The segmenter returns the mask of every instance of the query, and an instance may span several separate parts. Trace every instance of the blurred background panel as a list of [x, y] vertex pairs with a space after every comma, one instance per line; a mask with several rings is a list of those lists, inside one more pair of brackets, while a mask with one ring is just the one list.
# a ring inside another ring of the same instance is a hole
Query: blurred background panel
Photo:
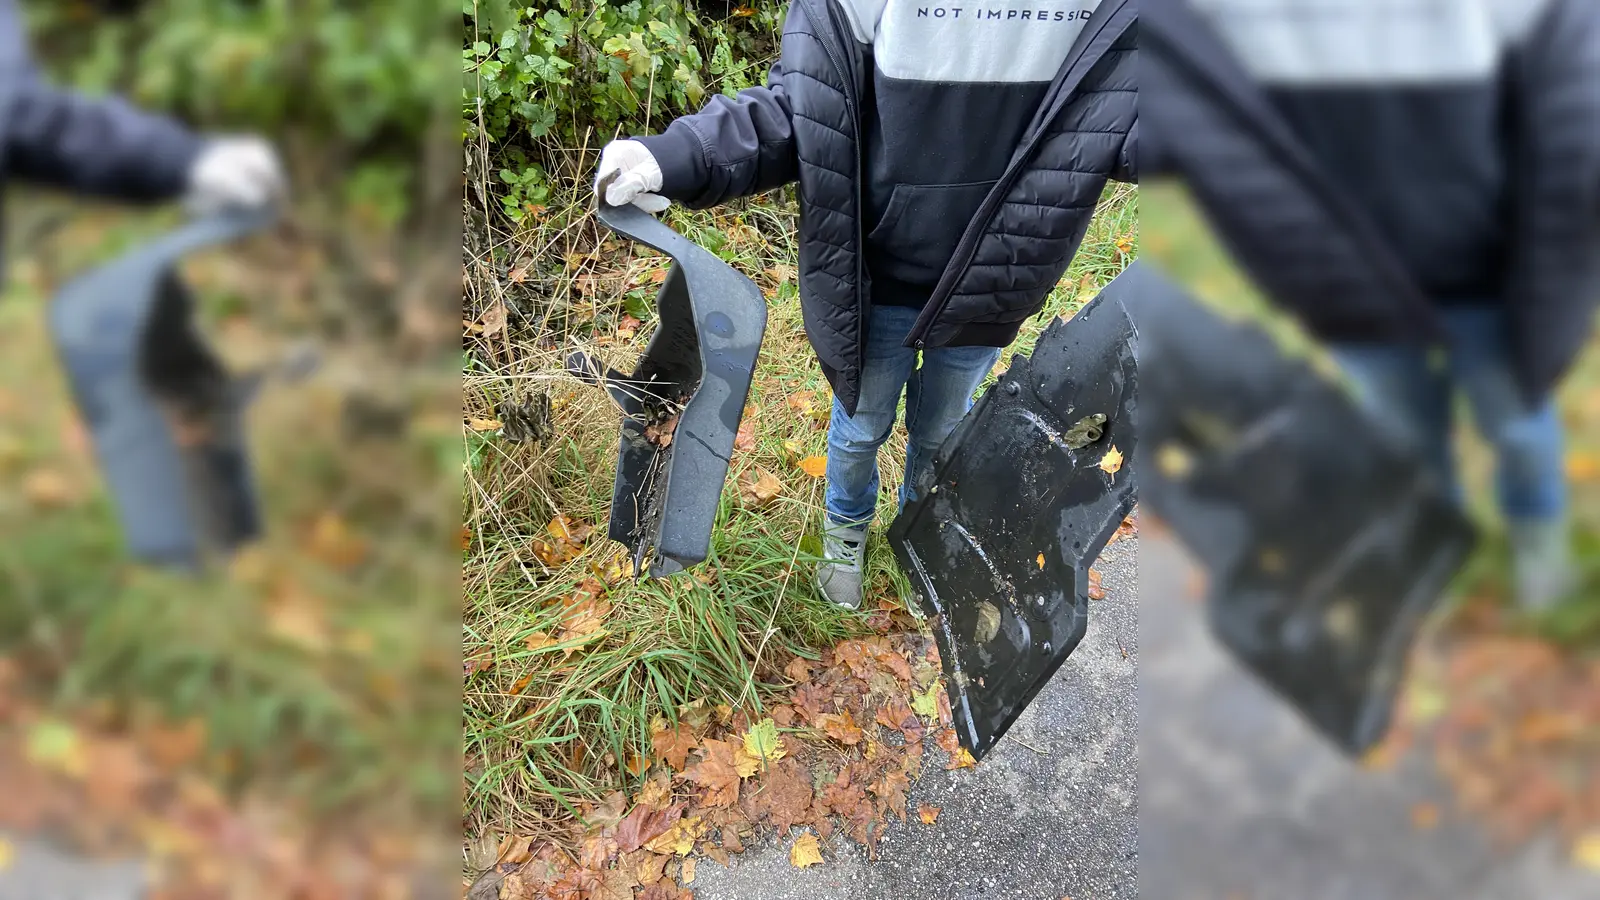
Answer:
[[[1394, 722], [1384, 741], [1360, 760], [1344, 756], [1225, 651], [1208, 628], [1206, 564], [1150, 519], [1141, 551], [1140, 791], [1141, 889], [1162, 897], [1587, 897], [1600, 895], [1600, 513], [1600, 343], [1589, 314], [1597, 297], [1586, 287], [1562, 302], [1548, 299], [1549, 286], [1594, 267], [1595, 253], [1560, 256], [1596, 232], [1595, 190], [1529, 194], [1538, 177], [1583, 177], [1578, 157], [1530, 157], [1528, 148], [1563, 134], [1567, 119], [1548, 115], [1551, 102], [1593, 103], [1600, 94], [1599, 56], [1567, 38], [1593, 32], [1593, 7], [1563, 0], [1525, 4], [1327, 3], [1312, 14], [1291, 3], [1151, 2], [1143, 23], [1185, 6], [1216, 33], [1193, 41], [1167, 34], [1141, 46], [1188, 80], [1140, 86], [1147, 135], [1186, 116], [1175, 161], [1165, 140], [1142, 161], [1141, 233], [1146, 259], [1158, 263], [1211, 310], [1265, 328], [1288, 357], [1304, 358], [1329, 378], [1350, 383], [1329, 344], [1305, 325], [1275, 288], [1315, 291], [1313, 265], [1288, 274], [1274, 234], [1310, 234], [1299, 198], [1270, 188], [1315, 173], [1323, 201], [1367, 219], [1380, 246], [1356, 265], [1320, 270], [1359, 285], [1374, 257], [1400, 262], [1403, 279], [1423, 284], [1415, 298], [1375, 292], [1364, 300], [1464, 305], [1428, 278], [1440, 271], [1494, 274], [1477, 305], [1548, 303], [1540, 328], [1582, 312], [1577, 325], [1560, 326], [1582, 347], [1551, 392], [1565, 442], [1551, 468], [1567, 490], [1572, 579], [1563, 593], [1538, 607], [1517, 599], [1532, 564], [1517, 565], [1518, 524], [1497, 501], [1496, 445], [1481, 433], [1466, 397], [1453, 396], [1448, 441], [1480, 541], [1411, 649]], [[1204, 114], [1192, 60], [1230, 60], [1228, 117]], [[1286, 138], [1300, 154], [1275, 149], [1261, 166], [1195, 167], [1208, 154], [1239, 154]], [[1416, 246], [1462, 231], [1490, 235], [1476, 254], [1422, 253]], [[1331, 227], [1317, 240], [1286, 248], [1313, 262], [1349, 236]], [[1222, 179], [1262, 189], [1255, 204], [1219, 204]], [[1452, 27], [1412, 32], [1395, 24], [1441, 14]], [[1445, 161], [1488, 160], [1471, 183]], [[1281, 128], [1270, 141], [1241, 123], [1271, 118]], [[1374, 35], [1363, 52], [1325, 53], [1358, 35]], [[1304, 38], [1299, 53], [1278, 54], [1284, 32]], [[1460, 204], [1499, 211], [1486, 221], [1462, 217]], [[1397, 181], [1347, 182], [1363, 166]], [[1541, 233], [1527, 223], [1554, 220], [1563, 225]], [[1308, 530], [1324, 519], [1306, 503]], [[1557, 361], [1562, 348], [1548, 344], [1544, 362]], [[1560, 72], [1536, 61], [1564, 59]], [[1163, 361], [1141, 358], [1141, 374]]]
[[416, 0], [371, 4], [317, 0], [133, 0], [22, 4], [36, 59], [52, 80], [93, 94], [114, 93], [208, 133], [260, 132], [280, 148], [291, 184], [288, 210], [266, 231], [186, 261], [182, 272], [197, 294], [197, 323], [232, 370], [268, 373], [246, 425], [265, 518], [265, 539], [199, 577], [131, 563], [85, 429], [78, 419], [46, 329], [46, 304], [64, 282], [182, 222], [177, 206], [123, 207], [13, 185], [5, 213], [5, 281], [0, 303], [0, 797], [0, 896], [43, 896], [70, 883], [18, 884], [42, 854], [121, 855], [138, 863], [122, 870], [171, 896], [350, 897], [444, 896], [420, 889], [426, 876], [453, 872], [459, 823], [461, 437], [458, 328], [461, 174], [456, 5]]

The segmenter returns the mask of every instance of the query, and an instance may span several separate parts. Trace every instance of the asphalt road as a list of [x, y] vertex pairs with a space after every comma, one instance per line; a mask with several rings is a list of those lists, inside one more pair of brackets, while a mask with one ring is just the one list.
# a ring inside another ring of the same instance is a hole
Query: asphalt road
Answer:
[[708, 860], [699, 863], [693, 885], [698, 900], [1060, 900], [1121, 900], [1138, 897], [1139, 850], [1136, 739], [1137, 588], [1136, 543], [1131, 540], [1111, 544], [1098, 565], [1107, 597], [1092, 603], [1087, 636], [997, 748], [975, 768], [946, 772], [942, 753], [930, 747], [923, 776], [909, 791], [909, 806], [930, 805], [942, 808], [935, 825], [893, 823], [882, 840], [879, 860], [869, 863], [863, 848], [838, 837], [824, 847], [824, 864], [797, 871], [788, 860], [789, 841], [766, 840], [734, 858], [726, 869]]
[[[1139, 569], [1141, 634], [1146, 660], [1141, 666], [1139, 693], [1140, 879], [1144, 892], [1161, 900], [1489, 900], [1593, 900], [1600, 897], [1600, 874], [1575, 868], [1555, 840], [1543, 840], [1517, 848], [1496, 848], [1475, 822], [1451, 814], [1452, 805], [1426, 758], [1412, 758], [1386, 772], [1361, 768], [1322, 741], [1285, 705], [1232, 661], [1207, 634], [1201, 604], [1189, 598], [1189, 562], [1177, 544], [1148, 530], [1142, 539]], [[1437, 812], [1437, 823], [1412, 815], [1424, 803]]]
[[116, 862], [88, 861], [63, 854], [50, 846], [28, 838], [0, 833], [0, 857], [5, 860], [0, 869], [0, 900], [141, 900], [144, 881], [139, 863], [126, 861]]

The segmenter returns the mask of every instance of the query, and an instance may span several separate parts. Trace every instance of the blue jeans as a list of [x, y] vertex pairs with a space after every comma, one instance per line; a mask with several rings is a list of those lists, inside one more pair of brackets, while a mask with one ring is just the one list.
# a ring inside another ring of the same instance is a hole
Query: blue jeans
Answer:
[[1552, 398], [1544, 398], [1535, 408], [1528, 404], [1514, 378], [1504, 313], [1493, 306], [1442, 309], [1444, 323], [1451, 337], [1446, 366], [1432, 367], [1424, 348], [1391, 344], [1340, 344], [1330, 348], [1367, 403], [1391, 422], [1408, 425], [1425, 459], [1459, 503], [1462, 499], [1451, 446], [1453, 389], [1459, 388], [1466, 396], [1479, 432], [1496, 452], [1496, 494], [1502, 514], [1509, 519], [1554, 521], [1564, 516], [1568, 499], [1563, 466], [1563, 428]]
[[906, 401], [906, 424], [909, 435], [905, 479], [899, 497], [902, 506], [910, 496], [908, 488], [971, 407], [975, 391], [1000, 356], [1000, 347], [949, 347], [924, 350], [918, 367], [918, 351], [902, 346], [920, 312], [907, 307], [879, 306], [871, 308], [858, 407], [854, 416], [848, 415], [835, 397], [828, 434], [826, 509], [833, 524], [865, 527], [873, 518], [880, 486], [878, 452], [893, 430], [902, 393]]

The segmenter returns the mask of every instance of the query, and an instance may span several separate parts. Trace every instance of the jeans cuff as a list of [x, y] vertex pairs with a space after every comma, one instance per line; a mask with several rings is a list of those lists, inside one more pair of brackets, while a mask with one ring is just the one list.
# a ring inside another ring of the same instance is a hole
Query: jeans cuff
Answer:
[[825, 524], [830, 528], [840, 528], [865, 532], [871, 524], [873, 516], [870, 514], [863, 519], [852, 519], [838, 516], [830, 511], [825, 514]]

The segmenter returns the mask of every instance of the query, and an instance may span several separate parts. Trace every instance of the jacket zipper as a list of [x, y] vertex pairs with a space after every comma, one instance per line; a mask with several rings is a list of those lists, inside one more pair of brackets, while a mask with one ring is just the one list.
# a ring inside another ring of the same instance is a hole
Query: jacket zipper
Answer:
[[[855, 131], [854, 142], [857, 171], [853, 180], [857, 249], [855, 255], [855, 283], [857, 323], [859, 338], [856, 343], [856, 361], [858, 375], [863, 370], [868, 316], [868, 298], [864, 289], [864, 271], [865, 235], [863, 210], [864, 154], [865, 150], [856, 94], [856, 80], [840, 60], [836, 47], [828, 40], [819, 40], [828, 56], [837, 76], [843, 85], [847, 113]], [[841, 34], [834, 8], [834, 0], [822, 0], [832, 36]], [[824, 20], [817, 15], [813, 0], [799, 0], [806, 8], [808, 18], [819, 24]]]
[[[904, 345], [920, 350], [924, 348], [926, 334], [948, 305], [955, 286], [968, 267], [977, 245], [994, 214], [1030, 160], [1033, 152], [1059, 108], [1042, 117], [981, 205], [959, 241], [956, 249], [930, 300], [908, 335]], [[1097, 23], [1093, 17], [1089, 24], [1095, 29], [1080, 45], [1077, 52], [1063, 61], [1063, 76], [1059, 89], [1043, 101], [1048, 105], [1063, 104], [1077, 87], [1070, 75], [1083, 62], [1089, 49], [1127, 4], [1127, 0], [1107, 0], [1096, 12], [1109, 11]], [[1086, 72], [1104, 56], [1103, 52], [1084, 65], [1076, 80], [1080, 83]]]

